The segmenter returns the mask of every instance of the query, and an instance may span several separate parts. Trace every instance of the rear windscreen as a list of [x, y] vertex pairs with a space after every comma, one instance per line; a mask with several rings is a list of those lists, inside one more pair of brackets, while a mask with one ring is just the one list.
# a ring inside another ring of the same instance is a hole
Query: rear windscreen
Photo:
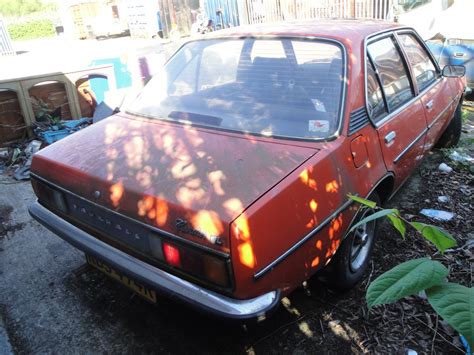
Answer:
[[301, 138], [326, 138], [338, 131], [343, 87], [343, 59], [341, 47], [331, 42], [320, 40], [274, 39], [247, 39], [219, 39], [194, 41], [185, 45], [173, 56], [160, 73], [156, 74], [129, 108], [129, 112], [149, 117], [262, 135]]

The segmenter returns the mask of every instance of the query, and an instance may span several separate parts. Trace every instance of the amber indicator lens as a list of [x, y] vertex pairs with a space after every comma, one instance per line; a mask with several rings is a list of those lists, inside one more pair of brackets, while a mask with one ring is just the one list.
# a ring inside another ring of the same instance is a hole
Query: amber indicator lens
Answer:
[[181, 245], [167, 242], [163, 242], [163, 253], [165, 261], [171, 266], [179, 269], [189, 274], [208, 281], [222, 287], [229, 287], [229, 280], [226, 262], [225, 260]]

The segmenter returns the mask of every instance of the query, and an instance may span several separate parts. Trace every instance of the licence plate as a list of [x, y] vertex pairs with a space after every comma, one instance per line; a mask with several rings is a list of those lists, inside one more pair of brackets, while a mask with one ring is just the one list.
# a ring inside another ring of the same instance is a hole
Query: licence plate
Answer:
[[122, 273], [114, 269], [108, 265], [101, 261], [90, 255], [86, 254], [86, 259], [87, 263], [112, 278], [118, 281], [134, 291], [141, 296], [153, 303], [156, 303], [157, 300], [155, 291], [149, 289], [139, 282], [130, 278]]

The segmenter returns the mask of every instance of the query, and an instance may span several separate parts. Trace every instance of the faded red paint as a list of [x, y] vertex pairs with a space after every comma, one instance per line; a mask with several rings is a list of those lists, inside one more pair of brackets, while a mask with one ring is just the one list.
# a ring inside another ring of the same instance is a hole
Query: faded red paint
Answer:
[[[207, 233], [224, 237], [224, 244], [219, 247], [207, 241], [207, 246], [229, 251], [229, 224], [241, 213], [243, 208], [255, 201], [306, 160], [319, 150], [315, 147], [300, 147], [269, 139], [248, 138], [240, 134], [226, 134], [210, 130], [195, 129], [178, 124], [166, 123], [157, 120], [119, 115], [115, 115], [42, 150], [36, 155], [32, 165], [32, 171], [46, 179], [88, 199], [129, 216], [176, 234], [175, 219], [183, 218], [191, 222], [195, 228]], [[95, 190], [102, 192], [99, 199], [93, 198]], [[196, 237], [187, 236], [191, 240], [203, 242]]]
[[[292, 23], [243, 27], [216, 32], [212, 37], [241, 36], [318, 36], [335, 39], [344, 44], [349, 58], [346, 99], [341, 133], [336, 139], [326, 142], [295, 141], [246, 135], [192, 127], [120, 114], [93, 125], [39, 152], [33, 160], [32, 172], [82, 196], [133, 218], [177, 234], [174, 223], [177, 218], [185, 218], [196, 228], [210, 234], [217, 234], [225, 238], [222, 247], [189, 235], [183, 236], [192, 241], [229, 253], [231, 257], [235, 284], [231, 297], [243, 299], [251, 298], [279, 288], [284, 296], [329, 262], [349, 227], [357, 209], [353, 206], [343, 211], [317, 234], [262, 278], [255, 280], [253, 276], [300, 240], [340, 207], [347, 199], [347, 193], [356, 193], [364, 197], [387, 175], [394, 176], [393, 192], [405, 180], [442, 133], [454, 111], [463, 89], [462, 79], [442, 79], [439, 84], [393, 118], [376, 129], [369, 124], [352, 135], [348, 134], [350, 112], [365, 106], [364, 87], [364, 39], [373, 33], [398, 27], [381, 21], [364, 22], [345, 20]], [[396, 164], [392, 161], [427, 127], [446, 106], [450, 106], [428, 133]], [[383, 138], [391, 131], [398, 133], [393, 145], [387, 145]], [[425, 104], [435, 97], [433, 109], [426, 111]], [[101, 196], [95, 200], [92, 193], [101, 190]]]

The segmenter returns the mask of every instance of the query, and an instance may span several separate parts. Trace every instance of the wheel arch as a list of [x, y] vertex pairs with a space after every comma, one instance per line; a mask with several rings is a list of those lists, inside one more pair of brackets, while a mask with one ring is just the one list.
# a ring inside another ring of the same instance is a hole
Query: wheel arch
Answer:
[[393, 173], [388, 173], [378, 181], [375, 185], [371, 190], [367, 196], [368, 197], [374, 192], [376, 192], [380, 198], [382, 204], [386, 202], [390, 199], [392, 195], [394, 190], [395, 180]]

